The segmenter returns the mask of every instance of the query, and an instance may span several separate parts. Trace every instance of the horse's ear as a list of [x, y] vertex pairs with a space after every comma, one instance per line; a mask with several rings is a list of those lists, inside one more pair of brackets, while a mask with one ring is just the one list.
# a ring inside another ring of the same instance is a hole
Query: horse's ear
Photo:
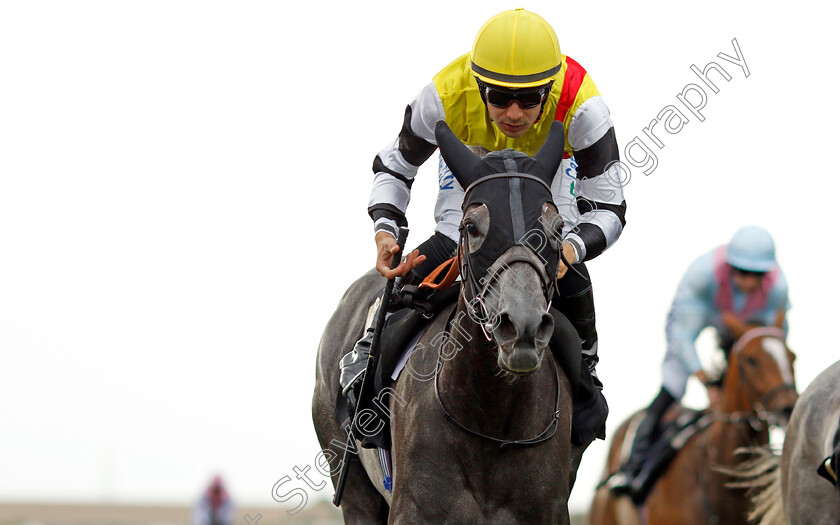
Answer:
[[435, 131], [435, 135], [442, 155], [444, 160], [456, 179], [465, 190], [477, 177], [477, 168], [480, 161], [479, 157], [467, 148], [460, 139], [458, 139], [448, 126], [445, 121], [441, 120], [436, 124]]
[[562, 121], [554, 121], [551, 126], [548, 136], [538, 152], [534, 157], [546, 170], [550, 178], [547, 182], [551, 184], [552, 180], [558, 169], [562, 160], [565, 144], [564, 125]]
[[749, 330], [749, 326], [731, 311], [726, 311], [721, 314], [721, 318], [723, 323], [729, 330], [736, 340], [745, 334]]

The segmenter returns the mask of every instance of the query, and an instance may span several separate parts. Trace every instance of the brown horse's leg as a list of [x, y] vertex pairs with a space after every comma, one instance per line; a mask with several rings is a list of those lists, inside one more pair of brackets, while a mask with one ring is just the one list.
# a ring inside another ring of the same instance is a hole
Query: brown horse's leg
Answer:
[[[686, 443], [674, 459], [657, 480], [646, 501], [649, 523], [664, 525], [705, 525], [712, 522], [707, 512], [711, 503], [704, 497], [711, 483], [702, 472], [710, 460], [699, 447], [697, 436]], [[738, 523], [724, 520], [720, 523]], [[739, 522], [746, 523], [746, 520]]]
[[[593, 525], [617, 525], [636, 524], [635, 515], [632, 520], [619, 519], [620, 509], [619, 500], [625, 500], [629, 502], [629, 497], [616, 498], [606, 487], [601, 487], [595, 493], [588, 517], [588, 524]], [[629, 422], [625, 421], [616, 431], [611, 441], [606, 464], [601, 479], [606, 479], [615, 472], [624, 460], [622, 448], [623, 448]]]

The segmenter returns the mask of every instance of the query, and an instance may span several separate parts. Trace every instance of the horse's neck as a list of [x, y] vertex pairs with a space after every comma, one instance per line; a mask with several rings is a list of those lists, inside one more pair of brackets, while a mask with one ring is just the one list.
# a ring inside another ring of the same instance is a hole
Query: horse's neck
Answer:
[[710, 429], [709, 445], [712, 445], [709, 454], [711, 459], [721, 465], [734, 465], [743, 459], [734, 453], [736, 449], [744, 446], [763, 445], [769, 443], [769, 435], [765, 427], [759, 426], [758, 430], [753, 426], [758, 419], [758, 415], [744, 390], [745, 386], [741, 380], [735, 359], [728, 368], [721, 394], [721, 399], [716, 420]]
[[[721, 472], [721, 468], [735, 470], [744, 457], [735, 453], [739, 448], [769, 444], [769, 435], [766, 429], [757, 430], [752, 426], [758, 415], [740, 392], [727, 391], [727, 384], [725, 383], [719, 408], [715, 411], [716, 417], [701, 439], [702, 446], [701, 453], [703, 457], [701, 471], [702, 484], [708, 511], [723, 523], [740, 521], [749, 508], [749, 499], [743, 489], [733, 489], [726, 484], [732, 480], [730, 474]], [[730, 387], [738, 387], [734, 382]]]
[[[550, 352], [546, 352], [541, 369], [522, 377], [514, 377], [502, 371], [497, 362], [497, 348], [495, 343], [488, 340], [480, 325], [473, 321], [467, 313], [467, 307], [461, 298], [450, 328], [450, 340], [454, 355], [442, 359], [439, 382], [441, 396], [448, 409], [464, 423], [470, 423], [486, 432], [504, 435], [523, 434], [537, 429], [542, 430], [549, 418], [556, 394], [553, 377], [549, 374], [556, 374], [548, 362]], [[536, 407], [541, 413], [536, 415], [528, 407]]]
[[757, 416], [753, 414], [741, 413], [720, 413], [718, 419], [710, 426], [707, 441], [708, 455], [714, 465], [724, 465], [733, 466], [744, 459], [734, 452], [741, 447], [767, 445], [769, 441], [769, 434], [765, 427], [754, 428], [753, 424], [757, 421]]

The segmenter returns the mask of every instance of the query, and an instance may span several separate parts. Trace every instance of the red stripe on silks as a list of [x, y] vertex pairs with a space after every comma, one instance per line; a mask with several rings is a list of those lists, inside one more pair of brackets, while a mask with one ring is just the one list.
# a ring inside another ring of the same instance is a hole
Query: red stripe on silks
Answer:
[[580, 87], [586, 75], [586, 70], [578, 63], [570, 57], [566, 56], [566, 62], [567, 66], [555, 116], [555, 120], [564, 121], [568, 111], [574, 102]]
[[564, 151], [562, 158], [564, 159], [568, 159], [571, 158], [571, 154], [567, 152]]

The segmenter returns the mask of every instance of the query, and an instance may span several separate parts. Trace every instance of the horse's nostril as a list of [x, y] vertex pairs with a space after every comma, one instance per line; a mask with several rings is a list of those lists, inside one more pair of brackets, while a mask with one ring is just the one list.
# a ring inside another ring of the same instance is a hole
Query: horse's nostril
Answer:
[[516, 327], [509, 314], [504, 312], [503, 311], [497, 318], [493, 324], [494, 328], [492, 330], [497, 341], [512, 341], [516, 339], [517, 333]]
[[504, 348], [510, 350], [515, 345], [523, 344], [527, 346], [544, 347], [549, 342], [554, 330], [554, 320], [551, 314], [535, 312], [521, 312], [513, 310], [499, 313], [493, 330], [494, 338]]
[[535, 340], [539, 343], [543, 343], [547, 344], [550, 340], [553, 334], [554, 328], [554, 319], [550, 314], [544, 313], [537, 331]]

